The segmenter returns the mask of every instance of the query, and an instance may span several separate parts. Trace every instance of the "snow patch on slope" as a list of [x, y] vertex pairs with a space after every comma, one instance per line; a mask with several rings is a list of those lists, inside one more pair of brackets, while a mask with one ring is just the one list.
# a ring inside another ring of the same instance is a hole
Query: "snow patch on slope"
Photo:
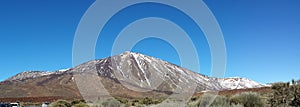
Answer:
[[44, 76], [47, 76], [53, 74], [61, 74], [71, 69], [69, 67], [68, 69], [64, 69], [58, 70], [54, 72], [48, 71], [25, 71], [18, 74], [6, 80], [8, 81], [23, 80], [31, 78], [36, 78]]
[[218, 80], [223, 89], [228, 89], [230, 90], [235, 89], [239, 89], [254, 88], [267, 87], [270, 85], [261, 84], [259, 83], [246, 78], [232, 77], [234, 78], [223, 78]]

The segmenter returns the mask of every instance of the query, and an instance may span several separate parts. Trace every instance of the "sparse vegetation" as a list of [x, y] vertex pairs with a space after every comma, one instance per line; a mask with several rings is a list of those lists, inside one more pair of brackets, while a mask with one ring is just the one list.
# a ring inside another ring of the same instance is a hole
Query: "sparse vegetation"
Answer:
[[114, 99], [106, 99], [108, 100], [102, 103], [103, 107], [120, 107], [122, 105], [118, 100]]
[[78, 103], [71, 106], [73, 107], [89, 107], [86, 103], [82, 102], [80, 102]]
[[[271, 88], [268, 88], [267, 92], [265, 87], [263, 90], [265, 91], [257, 91], [260, 89], [241, 91], [233, 92], [234, 90], [230, 91], [230, 94], [221, 94], [216, 96], [207, 94], [209, 95], [203, 96], [204, 95], [196, 96], [192, 97], [188, 103], [188, 107], [193, 107], [206, 106], [210, 105], [210, 107], [300, 107], [300, 80], [293, 80], [290, 82], [285, 82], [276, 83], [272, 84]], [[158, 104], [165, 100], [162, 98], [155, 98], [149, 97], [132, 99], [126, 98], [118, 97], [114, 99], [108, 99], [100, 103], [101, 107], [139, 107], [150, 106]], [[84, 100], [77, 100], [69, 102], [65, 100], [59, 100], [52, 103], [48, 107], [89, 107]], [[216, 98], [214, 100], [210, 100], [211, 96]], [[173, 104], [172, 101], [169, 102]]]
[[245, 107], [264, 107], [265, 102], [263, 100], [259, 94], [251, 92], [243, 92], [245, 93], [238, 94], [231, 97], [230, 102], [234, 104], [239, 104], [244, 106]]
[[88, 106], [84, 100], [75, 100], [71, 102], [71, 103], [65, 100], [59, 100], [55, 102], [54, 102], [49, 105], [49, 107], [88, 107]]
[[293, 80], [290, 82], [283, 83], [285, 82], [276, 83], [272, 84], [271, 89], [272, 91], [267, 93], [263, 93], [245, 92], [242, 93], [229, 96], [228, 95], [224, 96], [216, 96], [215, 100], [213, 102], [205, 101], [207, 100], [205, 97], [201, 98], [197, 98], [195, 97], [191, 98], [189, 105], [191, 107], [205, 106], [211, 103], [210, 107], [300, 107], [300, 80]]
[[[230, 97], [231, 96], [224, 96], [216, 95], [218, 96], [211, 95], [209, 94], [202, 97], [197, 98], [193, 97], [190, 102], [189, 105], [191, 107], [207, 106], [210, 105], [210, 107], [264, 107], [264, 101], [260, 96], [259, 94], [251, 92], [244, 92], [246, 93], [237, 94]], [[215, 98], [212, 102], [211, 100], [214, 96]]]
[[68, 101], [64, 100], [59, 100], [55, 102], [54, 102], [49, 105], [49, 107], [71, 107], [71, 105]]
[[84, 100], [75, 100], [71, 102], [72, 107], [89, 107]]
[[296, 80], [292, 80], [291, 83], [293, 84], [290, 84], [290, 82], [285, 82], [276, 83], [272, 84], [272, 87], [271, 87], [273, 91], [271, 95], [270, 96], [269, 103], [271, 107], [279, 107], [277, 106], [286, 107], [290, 107], [288, 106], [296, 107], [300, 107], [300, 80], [294, 81]]
[[161, 103], [163, 101], [156, 99], [158, 100], [154, 99], [148, 97], [146, 97], [142, 99], [138, 102], [141, 104], [148, 105]]
[[[208, 95], [210, 94], [203, 96], [202, 98], [199, 102], [198, 106], [205, 107], [209, 105], [209, 103], [211, 107], [230, 107], [230, 104], [228, 98], [225, 98], [227, 97], [217, 95], [216, 97], [213, 95]], [[211, 102], [211, 100], [210, 102], [211, 98], [215, 98], [214, 97], [216, 98]]]
[[134, 106], [138, 107], [144, 105], [153, 105], [161, 103], [163, 100], [164, 99], [156, 98], [156, 99], [148, 97], [144, 97], [146, 98], [136, 99], [132, 99], [120, 98], [116, 98], [116, 100], [123, 104], [127, 105], [128, 106]]

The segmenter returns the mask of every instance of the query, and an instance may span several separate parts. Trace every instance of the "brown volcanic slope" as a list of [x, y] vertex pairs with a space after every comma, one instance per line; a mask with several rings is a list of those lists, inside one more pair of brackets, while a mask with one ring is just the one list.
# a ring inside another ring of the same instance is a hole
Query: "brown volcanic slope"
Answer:
[[72, 74], [54, 74], [52, 75], [39, 77], [35, 78], [31, 78], [22, 80], [6, 81], [0, 83], [0, 98], [9, 98], [28, 97], [45, 97], [49, 96], [62, 97], [66, 97], [81, 98], [81, 96], [77, 88], [75, 83], [72, 79]]

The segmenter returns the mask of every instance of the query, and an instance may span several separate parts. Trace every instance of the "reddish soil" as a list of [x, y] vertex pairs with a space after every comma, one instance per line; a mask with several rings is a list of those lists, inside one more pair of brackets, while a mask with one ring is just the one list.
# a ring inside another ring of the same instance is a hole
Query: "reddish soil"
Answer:
[[[61, 99], [68, 100], [72, 101], [70, 100], [83, 99], [81, 98], [69, 98], [58, 96], [49, 96], [47, 97], [28, 97], [12, 98], [0, 98], [0, 102], [25, 102], [38, 103], [47, 102], [51, 102]], [[229, 90], [221, 91], [217, 94], [220, 94], [218, 95], [229, 96], [237, 94], [244, 92], [251, 92], [266, 93], [271, 92], [271, 89], [268, 87], [262, 87], [264, 88], [259, 88], [243, 89]], [[202, 93], [198, 93], [193, 96], [200, 96], [204, 94]]]
[[81, 98], [66, 98], [58, 96], [51, 96], [47, 97], [28, 97], [12, 98], [0, 98], [0, 102], [25, 102], [36, 103], [49, 102], [53, 102], [59, 100], [59, 99], [70, 100], [83, 99]]

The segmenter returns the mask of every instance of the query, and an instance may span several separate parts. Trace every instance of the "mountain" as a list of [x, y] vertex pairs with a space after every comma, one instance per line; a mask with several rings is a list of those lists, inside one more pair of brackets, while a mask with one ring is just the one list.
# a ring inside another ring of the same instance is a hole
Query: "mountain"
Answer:
[[[72, 98], [99, 98], [97, 96], [112, 96], [117, 97], [138, 98], [147, 96], [152, 97], [165, 97], [175, 93], [179, 95], [193, 94], [198, 92], [207, 91], [214, 91], [238, 89], [266, 87], [268, 85], [261, 84], [246, 78], [211, 78], [167, 62], [156, 58], [137, 53], [129, 52], [125, 52], [121, 54], [98, 60], [93, 60], [82, 64], [72, 68], [52, 72], [42, 71], [29, 71], [18, 74], [0, 83], [0, 98], [31, 97], [58, 96]], [[186, 94], [179, 94], [184, 93]]]

